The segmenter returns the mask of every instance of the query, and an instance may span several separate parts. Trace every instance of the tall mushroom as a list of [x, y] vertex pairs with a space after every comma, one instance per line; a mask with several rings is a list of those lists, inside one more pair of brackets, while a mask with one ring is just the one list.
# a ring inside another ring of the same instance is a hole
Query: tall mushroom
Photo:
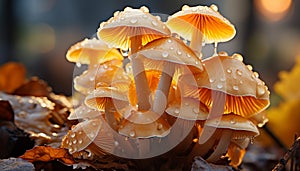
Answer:
[[134, 9], [127, 7], [121, 12], [115, 12], [114, 17], [111, 18], [106, 22], [101, 23], [100, 27], [97, 34], [99, 37], [111, 46], [127, 50], [130, 49], [133, 73], [136, 86], [136, 91], [138, 99], [138, 109], [141, 111], [145, 111], [151, 108], [149, 101], [150, 90], [149, 89], [148, 84], [144, 70], [144, 66], [142, 62], [137, 57], [136, 51], [149, 42], [158, 38], [163, 37], [170, 35], [169, 29], [156, 17], [149, 14], [149, 10], [145, 7], [141, 7], [140, 9]]
[[[206, 43], [219, 42], [223, 42], [228, 41], [233, 38], [236, 32], [234, 26], [225, 18], [218, 12], [218, 7], [215, 5], [211, 5], [210, 7], [204, 6], [199, 6], [191, 7], [184, 5], [181, 11], [178, 12], [169, 17], [167, 23], [168, 27], [174, 32], [178, 34], [185, 39], [190, 40], [190, 46], [199, 57], [200, 56], [202, 47], [202, 42]], [[216, 46], [215, 48], [215, 54], [216, 52]]]
[[167, 101], [169, 93], [170, 87], [174, 74], [176, 70], [184, 69], [189, 70], [188, 66], [196, 68], [201, 72], [203, 70], [202, 63], [197, 57], [194, 52], [179, 39], [171, 37], [166, 37], [164, 38], [157, 39], [149, 43], [138, 51], [139, 56], [138, 57], [143, 59], [143, 60], [146, 65], [150, 65], [153, 69], [161, 71], [161, 75], [160, 79], [153, 103], [152, 110], [157, 113], [160, 114], [164, 113], [167, 105]]

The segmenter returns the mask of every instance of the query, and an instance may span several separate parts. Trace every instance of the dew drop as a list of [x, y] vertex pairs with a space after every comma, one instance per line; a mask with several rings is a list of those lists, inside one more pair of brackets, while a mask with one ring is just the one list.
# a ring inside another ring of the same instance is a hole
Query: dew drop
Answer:
[[94, 133], [90, 133], [89, 136], [90, 137], [92, 138], [96, 135]]
[[104, 69], [108, 69], [108, 65], [107, 64], [103, 64], [103, 67]]
[[67, 143], [70, 145], [68, 146], [72, 146], [72, 142]]
[[73, 132], [73, 134], [72, 132], [70, 136], [73, 138], [74, 138], [76, 134]]
[[174, 50], [174, 47], [170, 47], [170, 50]]
[[157, 128], [159, 130], [161, 130], [163, 127], [164, 126], [160, 123], [158, 123]]
[[96, 126], [97, 125], [94, 121], [92, 124], [92, 126]]
[[220, 81], [224, 82], [226, 79], [225, 78], [221, 78]]
[[241, 79], [239, 83], [242, 84], [243, 84], [243, 81]]
[[251, 72], [253, 69], [254, 68], [250, 65], [247, 65], [247, 67]]
[[190, 58], [192, 56], [189, 54], [187, 54], [187, 57]]
[[242, 71], [238, 69], [237, 68], [236, 72], [240, 77], [242, 75]]
[[237, 122], [233, 119], [231, 119], [230, 122], [231, 124], [235, 124]]
[[77, 142], [76, 138], [74, 141], [73, 139], [73, 144], [76, 144]]
[[81, 63], [77, 62], [76, 61], [76, 65], [79, 69], [81, 67]]
[[257, 86], [257, 95], [260, 96], [264, 95], [266, 91], [264, 87], [265, 86]]
[[224, 87], [223, 86], [222, 84], [218, 84], [217, 87], [218, 88], [220, 89]]
[[218, 11], [218, 9], [217, 5], [213, 4], [209, 7], [215, 11]]
[[125, 10], [123, 11], [129, 11], [133, 9], [131, 7], [127, 7], [123, 9]]
[[187, 102], [183, 103], [186, 105], [184, 106], [189, 106], [189, 103]]
[[159, 16], [154, 16], [158, 19], [157, 20], [161, 21], [161, 17]]
[[188, 10], [190, 7], [188, 5], [184, 5], [183, 7], [182, 5], [182, 11]]
[[114, 17], [118, 16], [120, 12], [119, 11], [115, 11], [113, 15]]
[[200, 112], [198, 108], [193, 108], [193, 112], [196, 114], [198, 114]]
[[210, 78], [209, 81], [211, 83], [213, 83], [215, 80], [216, 79]]
[[117, 142], [116, 140], [114, 143], [115, 146], [118, 146], [119, 144], [118, 140]]
[[170, 39], [167, 40], [168, 43], [172, 43], [172, 40]]
[[131, 131], [129, 134], [129, 136], [134, 137], [136, 135], [135, 132], [136, 131]]
[[179, 114], [180, 112], [180, 111], [177, 107], [174, 111], [175, 114]]
[[73, 149], [71, 147], [68, 151], [70, 152], [68, 153], [72, 153], [73, 151]]
[[183, 53], [179, 50], [177, 50], [177, 54], [180, 55]]
[[243, 59], [242, 55], [241, 55], [237, 53], [236, 53], [232, 55], [233, 58], [239, 60], [239, 61], [243, 61]]
[[198, 8], [197, 7], [193, 7], [191, 8], [192, 12], [196, 12]]
[[141, 6], [143, 7], [140, 7], [140, 10], [146, 13], [149, 13], [149, 9], [145, 6]]
[[137, 23], [137, 19], [136, 18], [132, 18], [130, 21], [130, 23], [134, 24]]
[[256, 72], [254, 72], [253, 75], [256, 79], [257, 78], [259, 77], [259, 74]]
[[90, 81], [94, 81], [95, 79], [95, 77], [90, 77], [89, 79]]
[[238, 86], [233, 86], [233, 90], [239, 91], [237, 90], [239, 90]]
[[232, 73], [232, 70], [230, 69], [225, 70], [228, 72], [226, 73], [230, 73], [228, 74]]
[[222, 56], [228, 56], [228, 53], [224, 51], [221, 51], [217, 53], [219, 54], [217, 55]]
[[169, 52], [162, 52], [162, 57], [167, 58], [169, 54], [167, 53]]
[[83, 140], [81, 139], [79, 139], [78, 142], [80, 144], [82, 144]]
[[154, 20], [151, 22], [153, 26], [157, 26], [159, 24]]

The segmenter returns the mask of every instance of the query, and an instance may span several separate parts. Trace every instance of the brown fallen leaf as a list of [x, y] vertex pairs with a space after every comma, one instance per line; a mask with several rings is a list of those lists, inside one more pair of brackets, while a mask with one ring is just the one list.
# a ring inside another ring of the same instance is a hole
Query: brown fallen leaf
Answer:
[[24, 83], [26, 74], [26, 70], [24, 66], [22, 64], [14, 62], [9, 62], [1, 66], [0, 67], [0, 91], [3, 91], [9, 93], [13, 92], [14, 90]]
[[48, 86], [48, 84], [44, 81], [40, 79], [37, 77], [32, 77], [27, 81], [25, 82], [13, 92], [14, 95], [25, 96], [29, 96], [44, 97], [48, 97], [52, 90], [52, 88]]
[[0, 99], [0, 120], [12, 121], [13, 123], [14, 119], [14, 112], [11, 105], [10, 105], [9, 101], [3, 100]]
[[70, 155], [66, 149], [60, 148], [53, 148], [49, 146], [37, 146], [30, 150], [28, 150], [21, 156], [19, 157], [30, 162], [34, 162], [38, 161], [47, 162], [55, 160], [63, 161], [62, 162], [67, 165], [75, 164], [75, 161], [74, 161], [72, 156]]

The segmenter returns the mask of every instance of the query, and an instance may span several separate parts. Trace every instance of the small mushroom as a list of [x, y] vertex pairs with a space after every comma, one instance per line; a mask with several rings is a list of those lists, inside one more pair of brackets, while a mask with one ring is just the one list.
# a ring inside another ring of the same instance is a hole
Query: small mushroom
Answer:
[[[210, 138], [215, 140], [215, 144], [217, 141], [217, 145], [214, 149], [214, 151], [207, 159], [207, 161], [211, 162], [215, 162], [220, 159], [221, 156], [226, 153], [228, 147], [232, 139], [240, 139], [251, 138], [255, 137], [259, 135], [259, 132], [256, 126], [249, 120], [241, 116], [233, 114], [229, 114], [227, 115], [223, 115], [221, 119], [217, 118], [208, 120], [206, 122], [206, 126], [211, 129], [214, 133]], [[204, 146], [207, 144], [203, 144]], [[211, 147], [207, 147], [210, 148], [211, 150]]]
[[126, 114], [125, 112], [125, 118], [121, 124], [121, 125], [118, 130], [119, 134], [129, 137], [134, 138], [143, 138], [160, 137], [164, 137], [169, 134], [170, 130], [170, 126], [168, 122], [161, 116], [156, 113], [151, 111], [143, 112], [137, 111], [137, 109], [133, 108], [129, 108], [128, 112], [130, 113]]
[[153, 40], [170, 35], [169, 29], [156, 17], [151, 15], [147, 7], [142, 7], [139, 9], [134, 9], [127, 7], [121, 12], [115, 12], [115, 15], [106, 22], [101, 23], [100, 27], [97, 34], [101, 39], [105, 41], [108, 45], [126, 50], [130, 48], [132, 64], [132, 68], [135, 82], [136, 86], [136, 92], [138, 99], [138, 109], [144, 111], [149, 110], [151, 106], [149, 102], [149, 98], [150, 92], [147, 81], [142, 61], [137, 58], [136, 52], [144, 45]]
[[197, 57], [193, 51], [180, 40], [176, 38], [170, 37], [163, 38], [157, 39], [149, 43], [138, 51], [139, 56], [137, 57], [143, 58], [145, 65], [149, 65], [149, 63], [153, 66], [155, 70], [161, 70], [161, 75], [157, 90], [155, 96], [152, 108], [153, 111], [159, 114], [161, 114], [165, 111], [167, 104], [169, 92], [173, 76], [176, 70], [180, 70], [184, 68], [187, 70], [191, 67], [196, 68], [200, 71], [203, 71], [202, 63]]
[[[99, 150], [100, 151], [105, 154], [105, 153], [110, 151], [112, 150], [114, 145], [113, 146], [114, 141], [113, 137], [108, 135], [102, 131], [101, 131], [105, 126], [103, 122], [105, 122], [100, 118], [95, 118], [93, 119], [84, 121], [79, 123], [70, 130], [69, 131], [62, 141], [61, 147], [64, 148], [68, 149], [69, 153], [71, 154], [82, 151], [86, 149], [93, 143], [97, 143], [98, 147], [97, 150], [99, 154]], [[106, 147], [103, 149], [99, 149], [99, 147]]]
[[84, 119], [86, 120], [99, 117], [103, 114], [104, 114], [104, 112], [93, 109], [88, 108], [84, 103], [82, 104], [78, 107], [73, 110], [68, 117], [68, 120], [75, 120]]
[[111, 48], [101, 40], [95, 38], [91, 39], [86, 38], [70, 47], [67, 52], [66, 57], [68, 61], [78, 63], [76, 62], [83, 64], [90, 64], [90, 67], [91, 66], [113, 60], [118, 60], [122, 61], [123, 57], [118, 50]]
[[169, 107], [165, 110], [168, 114], [177, 118], [179, 118], [187, 120], [201, 120], [203, 121], [207, 119], [209, 112], [207, 106], [206, 106], [197, 99], [189, 98], [182, 98], [182, 99], [172, 103], [167, 106]]
[[[88, 70], [85, 71], [80, 75], [74, 78], [74, 89], [84, 94], [86, 94], [90, 91], [94, 90], [97, 87], [105, 87], [105, 86], [109, 87], [113, 81], [120, 78], [115, 78], [117, 77], [125, 77], [120, 79], [128, 79], [129, 79], [125, 73], [124, 72], [122, 66], [122, 61], [120, 60], [112, 60], [99, 64], [95, 64], [94, 66], [90, 66]], [[118, 72], [123, 72], [121, 73]]]
[[[204, 6], [199, 6], [191, 7], [184, 5], [181, 11], [177, 12], [168, 18], [167, 24], [170, 29], [174, 32], [178, 34], [182, 37], [190, 41], [190, 46], [199, 57], [201, 53], [202, 42], [208, 43], [217, 42], [223, 42], [228, 41], [234, 37], [236, 32], [234, 26], [225, 18], [218, 12], [218, 7], [215, 5], [211, 5], [210, 7]], [[216, 54], [216, 48], [215, 51]]]

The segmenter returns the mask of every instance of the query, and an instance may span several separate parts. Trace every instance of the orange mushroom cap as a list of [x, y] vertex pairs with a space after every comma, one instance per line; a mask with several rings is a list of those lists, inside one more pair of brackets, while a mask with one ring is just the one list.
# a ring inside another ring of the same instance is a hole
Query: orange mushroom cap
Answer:
[[205, 43], [219, 42], [223, 42], [228, 41], [234, 37], [236, 32], [235, 27], [225, 18], [217, 11], [217, 8], [214, 4], [210, 7], [204, 6], [200, 6], [190, 7], [186, 5], [182, 7], [182, 10], [176, 13], [169, 17], [167, 23], [166, 23], [171, 30], [187, 40], [192, 40], [192, 35], [195, 29], [199, 30], [203, 34]]
[[123, 57], [118, 50], [111, 48], [107, 47], [109, 46], [101, 40], [95, 38], [91, 39], [85, 39], [75, 44], [68, 49], [66, 56], [67, 60], [71, 62], [78, 62], [83, 64], [87, 64], [94, 63], [92, 64], [99, 63], [103, 63], [115, 59], [123, 61]]
[[[158, 70], [162, 70], [163, 66], [168, 64], [166, 64], [162, 62], [166, 62], [172, 65], [177, 64], [181, 65], [188, 66], [196, 68], [201, 71], [203, 70], [202, 62], [199, 59], [196, 55], [193, 50], [191, 50], [188, 46], [183, 43], [183, 41], [177, 38], [171, 37], [162, 37], [164, 38], [157, 39], [149, 43], [138, 51], [139, 55], [140, 53], [141, 55], [137, 57], [144, 57], [143, 60], [147, 68], [150, 68]], [[149, 66], [147, 67], [147, 65], [151, 65]]]
[[[268, 107], [270, 103], [269, 98], [269, 93], [268, 89], [263, 81], [258, 78], [258, 73], [251, 71], [252, 67], [246, 66], [240, 59], [241, 55], [233, 55], [232, 57], [228, 56], [215, 56], [204, 60], [203, 63], [205, 67], [204, 71], [193, 75], [182, 76], [180, 81], [184, 83], [190, 83], [196, 79], [197, 85], [190, 85], [186, 84], [184, 89], [187, 93], [186, 92], [185, 96], [196, 98], [199, 98], [199, 100], [210, 108], [211, 108], [212, 104], [212, 91], [222, 92], [226, 94], [226, 100], [224, 110], [224, 114], [232, 113], [240, 115], [248, 118], [264, 110]], [[198, 88], [194, 87], [197, 86]]]
[[142, 39], [141, 43], [144, 45], [153, 40], [162, 37], [170, 35], [170, 32], [163, 22], [161, 22], [159, 18], [151, 15], [146, 7], [142, 7], [139, 9], [134, 9], [127, 7], [121, 12], [115, 12], [114, 17], [110, 18], [107, 22], [101, 23], [100, 27], [97, 34], [99, 37], [109, 45], [117, 48], [126, 49], [126, 50], [131, 47], [131, 43], [130, 38], [137, 36]]

